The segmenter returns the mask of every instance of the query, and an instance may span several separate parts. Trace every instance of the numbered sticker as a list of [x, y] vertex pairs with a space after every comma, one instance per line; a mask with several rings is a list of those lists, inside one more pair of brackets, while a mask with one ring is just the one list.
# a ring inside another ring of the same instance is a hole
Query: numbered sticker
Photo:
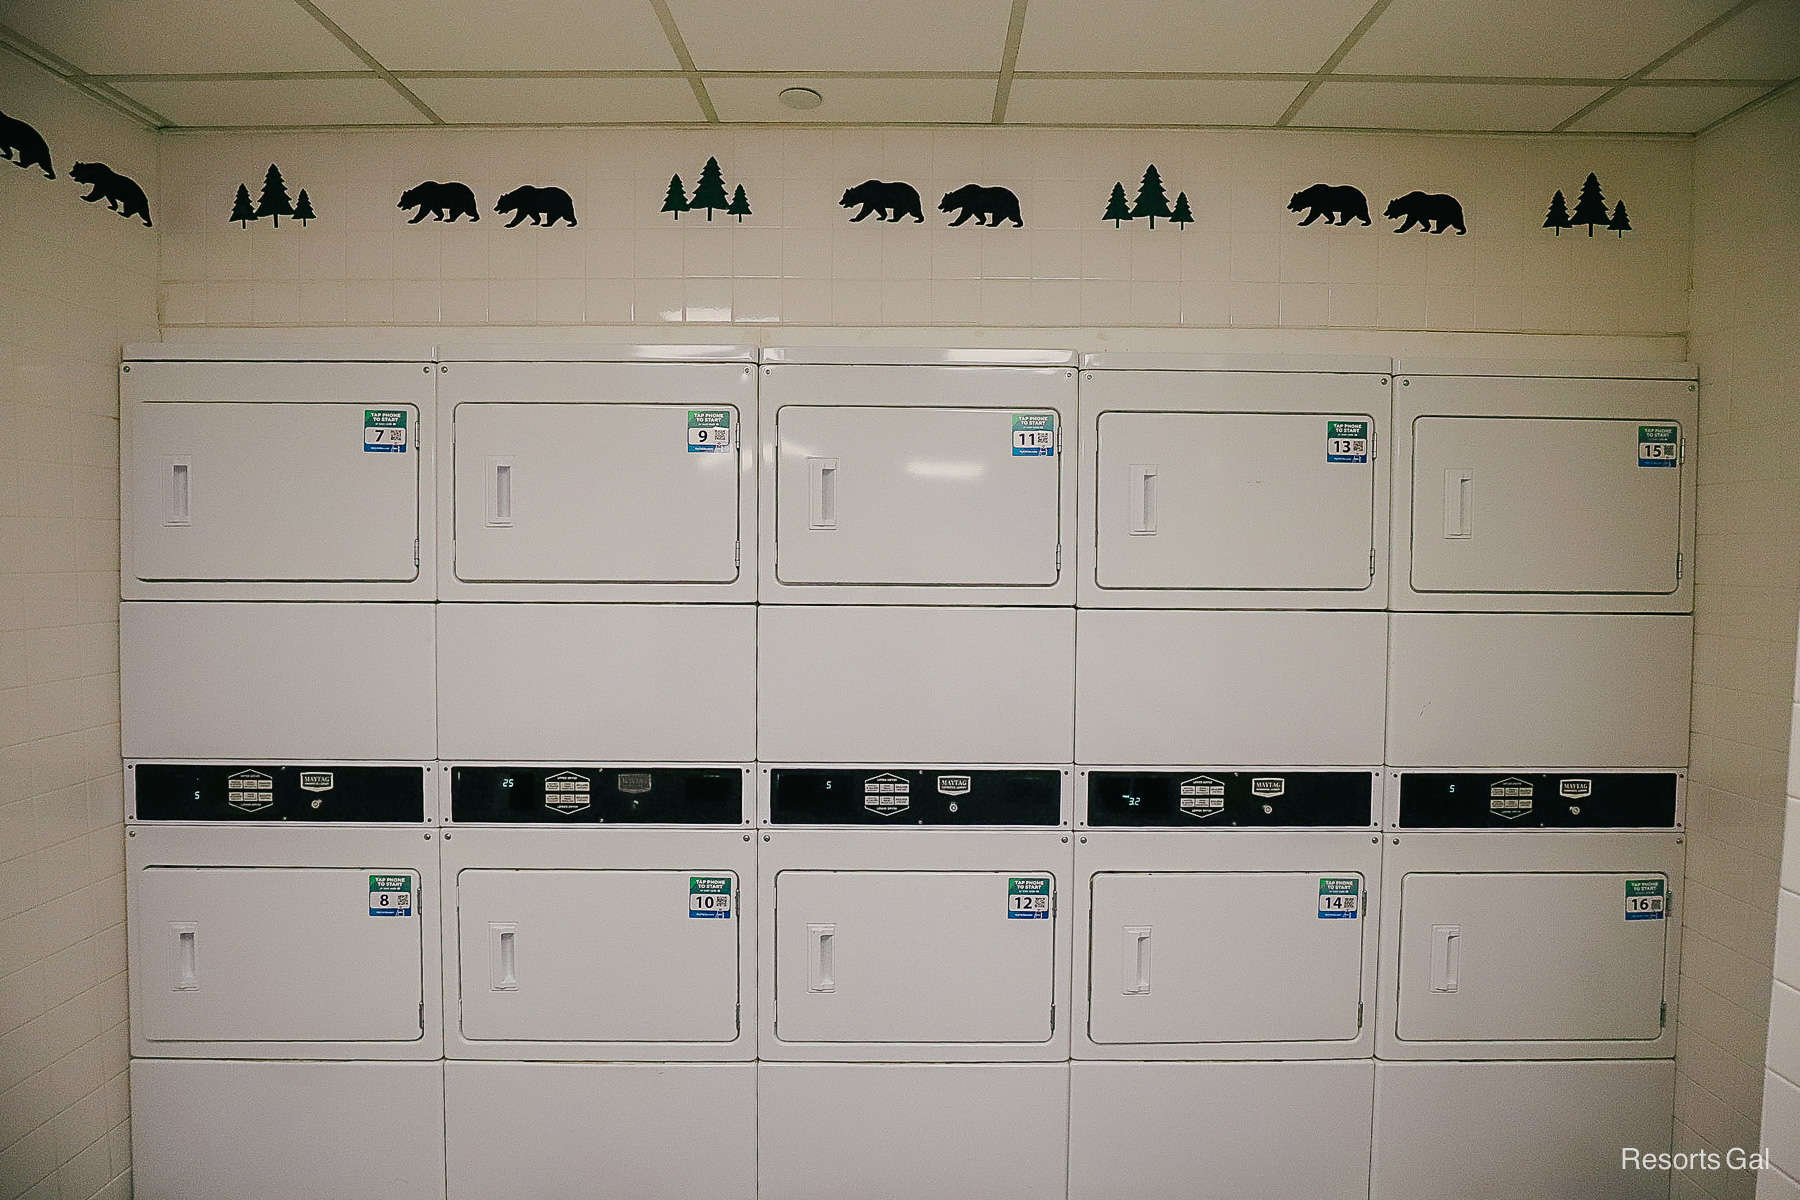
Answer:
[[369, 875], [369, 913], [370, 917], [387, 916], [410, 917], [413, 913], [413, 878], [408, 874]]
[[732, 881], [730, 876], [692, 876], [689, 881], [689, 918], [731, 919], [733, 910]]
[[687, 452], [724, 452], [730, 450], [733, 442], [730, 410], [687, 410]]
[[365, 410], [363, 448], [365, 452], [406, 452], [408, 444], [408, 414], [405, 410], [389, 409]]
[[1008, 902], [1007, 915], [1009, 919], [1047, 919], [1050, 914], [1052, 894], [1052, 880], [1040, 877], [1010, 877], [1008, 881]]
[[1360, 877], [1321, 877], [1319, 881], [1317, 916], [1321, 919], [1356, 919], [1360, 912]]
[[1666, 881], [1659, 879], [1626, 879], [1624, 914], [1625, 920], [1664, 920], [1666, 913]]
[[1013, 413], [1012, 418], [1012, 452], [1014, 456], [1055, 456], [1055, 418], [1054, 413], [1040, 413]]
[[1678, 464], [1680, 455], [1679, 427], [1674, 425], [1647, 425], [1638, 427], [1638, 467], [1674, 467]]
[[1327, 463], [1339, 463], [1366, 464], [1369, 460], [1369, 421], [1327, 420]]

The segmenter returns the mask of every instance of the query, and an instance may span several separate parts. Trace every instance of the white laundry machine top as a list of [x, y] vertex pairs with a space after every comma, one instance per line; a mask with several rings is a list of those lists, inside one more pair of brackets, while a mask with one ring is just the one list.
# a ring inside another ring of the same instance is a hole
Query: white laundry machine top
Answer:
[[1084, 356], [1080, 382], [1081, 470], [1080, 603], [1093, 607], [1262, 608], [1382, 608], [1386, 597], [1388, 474], [1385, 449], [1391, 408], [1391, 360], [1375, 357], [1289, 358], [1107, 353]]

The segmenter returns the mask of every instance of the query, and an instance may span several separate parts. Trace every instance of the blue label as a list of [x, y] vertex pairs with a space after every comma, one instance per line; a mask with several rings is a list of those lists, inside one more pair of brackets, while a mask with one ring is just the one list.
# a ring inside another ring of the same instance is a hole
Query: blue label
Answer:
[[1360, 877], [1321, 877], [1318, 886], [1318, 907], [1317, 916], [1321, 919], [1357, 919], [1360, 912]]
[[1674, 425], [1647, 425], [1638, 427], [1638, 467], [1665, 467], [1672, 468], [1678, 465], [1680, 454], [1679, 427]]

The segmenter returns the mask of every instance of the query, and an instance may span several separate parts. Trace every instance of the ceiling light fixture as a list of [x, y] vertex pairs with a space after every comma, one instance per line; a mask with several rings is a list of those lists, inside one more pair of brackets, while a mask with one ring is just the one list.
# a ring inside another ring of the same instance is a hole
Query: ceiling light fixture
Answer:
[[778, 95], [779, 101], [785, 106], [793, 110], [808, 111], [816, 109], [823, 103], [822, 94], [816, 90], [808, 87], [793, 86], [782, 89]]

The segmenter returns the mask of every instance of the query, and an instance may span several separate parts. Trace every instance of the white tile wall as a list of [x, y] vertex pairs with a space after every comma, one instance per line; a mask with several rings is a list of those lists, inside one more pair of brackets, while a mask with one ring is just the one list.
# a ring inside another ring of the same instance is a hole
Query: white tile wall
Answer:
[[[1702, 375], [1693, 730], [1689, 800], [1690, 851], [1683, 934], [1682, 1013], [1678, 1034], [1676, 1150], [1756, 1147], [1763, 1122], [1765, 1035], [1770, 1017], [1769, 977], [1775, 954], [1784, 798], [1794, 694], [1796, 613], [1800, 606], [1800, 460], [1791, 450], [1800, 434], [1800, 294], [1800, 253], [1791, 237], [1777, 236], [1767, 214], [1800, 184], [1800, 96], [1790, 96], [1698, 142], [1695, 163], [1695, 260], [1691, 351]], [[1787, 1063], [1787, 1077], [1769, 1074], [1770, 1129], [1778, 1112], [1800, 1113], [1793, 1047], [1800, 1044], [1800, 1015], [1789, 1006], [1786, 1026], [1770, 1031], [1770, 1063]], [[1756, 1192], [1755, 1176], [1742, 1171], [1696, 1171], [1677, 1178], [1676, 1197], [1748, 1198]], [[1789, 1128], [1785, 1164], [1800, 1172], [1800, 1128]], [[1800, 849], [1790, 842], [1787, 887], [1800, 889]]]
[[50, 142], [57, 180], [0, 162], [0, 1200], [81, 1200], [129, 1196], [122, 794], [118, 755], [117, 600], [117, 359], [121, 341], [155, 335], [156, 234], [79, 199], [84, 190], [65, 176], [72, 161], [102, 160], [146, 183], [156, 215], [154, 139], [66, 87], [0, 54], [0, 110], [34, 124]]

